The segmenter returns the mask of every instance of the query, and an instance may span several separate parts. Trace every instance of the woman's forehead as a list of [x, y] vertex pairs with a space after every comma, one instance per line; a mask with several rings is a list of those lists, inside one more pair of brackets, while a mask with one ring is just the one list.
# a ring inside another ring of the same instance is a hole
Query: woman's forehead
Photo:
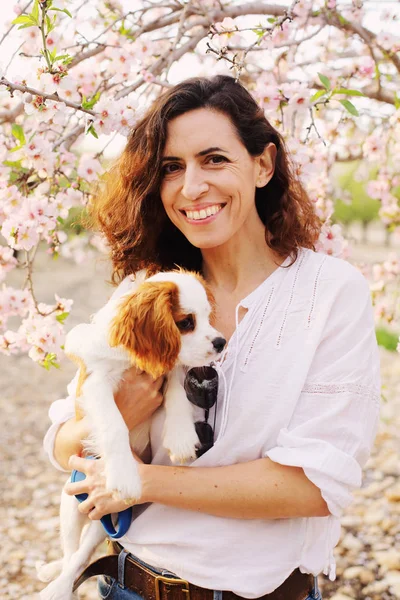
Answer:
[[205, 109], [198, 109], [183, 114], [170, 121], [167, 127], [167, 137], [164, 155], [174, 155], [178, 156], [185, 149], [195, 153], [203, 151], [208, 148], [214, 148], [218, 147], [227, 151], [229, 147], [227, 144], [240, 143], [233, 125], [229, 118], [225, 114], [218, 112]]

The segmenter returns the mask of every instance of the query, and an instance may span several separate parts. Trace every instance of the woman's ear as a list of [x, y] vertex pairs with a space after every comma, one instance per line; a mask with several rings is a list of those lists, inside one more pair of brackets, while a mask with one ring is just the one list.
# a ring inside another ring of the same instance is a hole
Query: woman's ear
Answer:
[[257, 163], [258, 174], [255, 182], [256, 187], [264, 187], [270, 180], [274, 174], [277, 149], [275, 144], [271, 142], [272, 143], [267, 144], [262, 154], [255, 159]]
[[157, 282], [145, 281], [134, 293], [124, 297], [119, 306], [118, 312], [111, 323], [109, 337], [110, 346], [123, 346], [131, 355], [136, 366], [156, 378], [172, 369], [178, 357], [181, 345], [181, 337], [173, 317], [174, 312], [179, 312], [179, 297], [177, 285], [172, 282]]

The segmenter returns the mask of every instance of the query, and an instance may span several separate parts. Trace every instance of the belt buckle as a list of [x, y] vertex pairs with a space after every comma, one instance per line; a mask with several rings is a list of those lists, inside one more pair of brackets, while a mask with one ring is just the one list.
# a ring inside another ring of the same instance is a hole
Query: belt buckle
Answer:
[[156, 600], [161, 600], [160, 587], [160, 581], [168, 584], [175, 585], [183, 584], [184, 588], [182, 591], [183, 593], [187, 594], [187, 600], [190, 600], [190, 595], [189, 582], [183, 579], [166, 577], [158, 574], [155, 578], [155, 588]]

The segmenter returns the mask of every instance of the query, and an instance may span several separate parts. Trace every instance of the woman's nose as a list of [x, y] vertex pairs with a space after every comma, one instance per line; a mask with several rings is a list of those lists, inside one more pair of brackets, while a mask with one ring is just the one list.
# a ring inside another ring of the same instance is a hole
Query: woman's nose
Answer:
[[202, 175], [198, 170], [187, 168], [185, 173], [183, 186], [182, 189], [182, 195], [186, 198], [190, 200], [196, 200], [200, 196], [208, 191], [209, 186]]

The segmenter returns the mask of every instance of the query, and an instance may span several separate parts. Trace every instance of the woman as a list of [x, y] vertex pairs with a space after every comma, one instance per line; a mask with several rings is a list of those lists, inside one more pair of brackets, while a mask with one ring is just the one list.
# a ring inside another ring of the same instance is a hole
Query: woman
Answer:
[[[153, 381], [131, 369], [115, 399], [130, 429], [156, 411], [151, 432], [151, 464], [141, 463], [143, 496], [130, 529], [121, 542], [126, 551], [120, 555], [119, 585], [110, 578], [100, 581], [100, 596], [111, 598], [153, 597], [152, 584], [145, 591], [130, 580], [128, 587], [122, 566], [129, 551], [128, 564], [149, 565], [156, 574], [166, 570], [181, 578], [177, 585], [154, 583], [159, 593], [183, 595], [189, 584], [189, 595], [213, 599], [228, 591], [243, 597], [294, 600], [320, 598], [313, 576], [321, 572], [335, 578], [333, 549], [339, 538], [341, 514], [351, 501], [351, 489], [361, 486], [361, 471], [373, 443], [378, 418], [379, 366], [369, 291], [363, 276], [348, 263], [313, 251], [321, 227], [311, 203], [294, 172], [282, 139], [247, 91], [229, 76], [185, 80], [157, 99], [131, 135], [123, 155], [110, 174], [107, 189], [91, 209], [111, 245], [115, 281], [124, 279], [115, 293], [121, 294], [134, 284], [129, 276], [140, 270], [165, 270], [180, 266], [201, 271], [214, 294], [217, 307], [214, 325], [229, 342], [218, 366], [219, 392], [215, 412], [215, 444], [189, 467], [172, 466], [161, 444], [163, 417], [161, 380]], [[73, 385], [70, 398], [52, 405], [53, 424], [44, 443], [56, 467], [84, 471], [86, 480], [66, 486], [69, 494], [89, 493], [79, 508], [93, 519], [127, 508], [105, 491], [100, 462], [78, 458], [86, 424], [73, 419]]]

